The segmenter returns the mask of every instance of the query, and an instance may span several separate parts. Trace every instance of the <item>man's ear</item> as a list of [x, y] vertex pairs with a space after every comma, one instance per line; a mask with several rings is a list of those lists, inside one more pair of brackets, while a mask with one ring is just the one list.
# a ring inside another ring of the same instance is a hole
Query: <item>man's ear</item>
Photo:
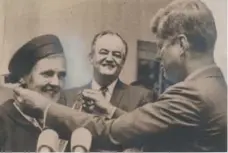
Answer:
[[122, 64], [124, 65], [126, 61], [126, 56], [125, 54], [122, 60]]
[[187, 37], [183, 34], [182, 34], [178, 36], [178, 39], [180, 43], [181, 48], [184, 50], [188, 50], [190, 45], [189, 44]]
[[189, 50], [189, 43], [187, 37], [183, 34], [182, 34], [178, 36], [179, 43], [181, 48], [182, 48], [182, 52], [181, 50], [180, 55], [181, 56], [183, 57], [185, 54], [185, 52]]
[[94, 53], [92, 52], [91, 51], [88, 55], [88, 59], [90, 63], [93, 63], [93, 57]]
[[25, 84], [26, 82], [26, 77], [24, 77], [19, 80], [19, 81], [21, 84]]
[[24, 88], [27, 88], [27, 83], [26, 82], [28, 81], [27, 78], [28, 80], [27, 76], [22, 78], [19, 80], [19, 82], [20, 86]]

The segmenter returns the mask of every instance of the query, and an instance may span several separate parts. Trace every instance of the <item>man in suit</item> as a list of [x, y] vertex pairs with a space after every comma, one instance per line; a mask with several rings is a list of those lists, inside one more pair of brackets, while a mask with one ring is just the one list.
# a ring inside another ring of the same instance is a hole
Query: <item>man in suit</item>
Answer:
[[[75, 105], [78, 108], [82, 108], [82, 110], [86, 112], [103, 116], [110, 119], [112, 118], [116, 118], [123, 114], [123, 113], [131, 111], [138, 107], [150, 102], [154, 101], [155, 97], [154, 92], [148, 90], [142, 87], [136, 87], [123, 83], [119, 78], [120, 73], [124, 65], [126, 58], [127, 58], [128, 48], [127, 44], [123, 38], [117, 33], [110, 31], [103, 31], [97, 34], [96, 34], [92, 42], [91, 51], [89, 57], [90, 62], [93, 66], [93, 78], [91, 82], [83, 87], [71, 89], [65, 92], [68, 104], [71, 106]], [[96, 96], [101, 96], [105, 97], [106, 101], [99, 101], [94, 103], [88, 99], [84, 99], [84, 103], [80, 103], [80, 93], [83, 91], [87, 91], [92, 93]]]
[[[44, 96], [50, 98], [53, 102], [57, 102], [60, 98], [60, 93], [62, 89], [64, 84], [64, 80], [66, 73], [65, 59], [62, 46], [60, 40], [56, 36], [52, 35], [42, 35], [32, 39], [20, 48], [13, 56], [10, 61], [8, 69], [10, 73], [7, 77], [9, 82], [15, 84], [15, 83], [20, 84], [23, 88], [27, 88], [40, 93]], [[30, 116], [23, 113], [24, 107], [18, 103], [18, 97], [13, 94], [4, 100], [6, 100], [0, 107], [0, 150], [10, 152], [35, 152], [37, 143], [38, 137], [42, 130], [43, 126], [43, 121], [36, 117], [36, 111], [32, 111], [33, 117]], [[64, 102], [63, 99], [60, 101]]]
[[[70, 134], [74, 130], [79, 127], [85, 127], [93, 134], [94, 141], [105, 140], [104, 142], [111, 142], [114, 144], [125, 144], [130, 146], [147, 145], [143, 151], [186, 151], [191, 152], [195, 151], [199, 152], [204, 151], [216, 152], [220, 151], [227, 152], [227, 85], [221, 71], [215, 63], [213, 55], [217, 34], [214, 19], [211, 11], [204, 3], [199, 0], [179, 0], [172, 2], [166, 7], [158, 12], [154, 18], [151, 28], [157, 39], [157, 43], [159, 48], [158, 52], [165, 69], [165, 76], [175, 84], [166, 89], [164, 93], [160, 95], [156, 102], [147, 104], [115, 119], [107, 121], [97, 116], [90, 115], [80, 112], [73, 111], [63, 106], [56, 104], [51, 105], [46, 98], [32, 91], [19, 88], [15, 89], [23, 98], [30, 99], [30, 109], [34, 109], [34, 105], [41, 110], [45, 115], [46, 125], [52, 127], [62, 135]], [[101, 97], [98, 98], [85, 91], [82, 95], [92, 98], [97, 101], [102, 101]], [[35, 99], [39, 96], [39, 101]]]

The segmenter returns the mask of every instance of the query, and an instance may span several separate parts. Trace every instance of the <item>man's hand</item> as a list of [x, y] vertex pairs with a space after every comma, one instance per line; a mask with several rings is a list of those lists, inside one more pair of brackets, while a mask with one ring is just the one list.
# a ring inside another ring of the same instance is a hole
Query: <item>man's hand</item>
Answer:
[[90, 100], [94, 101], [94, 107], [92, 104], [89, 109], [95, 109], [96, 112], [96, 109], [101, 109], [97, 111], [105, 113], [108, 115], [113, 112], [114, 106], [111, 105], [110, 102], [108, 102], [102, 94], [101, 91], [94, 90], [90, 89], [85, 89], [82, 93], [82, 94], [85, 98], [92, 99]]
[[31, 90], [19, 87], [13, 88], [16, 95], [17, 103], [23, 108], [23, 112], [36, 118], [39, 111], [39, 116], [41, 116], [41, 114], [50, 103], [52, 103], [51, 99], [49, 99], [45, 97], [39, 93]]

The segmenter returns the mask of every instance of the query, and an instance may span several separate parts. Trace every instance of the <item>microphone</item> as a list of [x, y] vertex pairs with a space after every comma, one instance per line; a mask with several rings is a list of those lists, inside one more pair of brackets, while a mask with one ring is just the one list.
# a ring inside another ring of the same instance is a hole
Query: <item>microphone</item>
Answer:
[[80, 128], [76, 129], [72, 134], [71, 139], [71, 152], [89, 152], [89, 151], [91, 147], [92, 139], [92, 135], [89, 130], [88, 130], [84, 128]]
[[43, 131], [42, 131], [40, 135], [39, 136], [37, 146], [37, 152], [56, 152], [58, 149], [59, 142], [59, 138], [58, 134], [53, 130], [51, 129], [47, 129]]

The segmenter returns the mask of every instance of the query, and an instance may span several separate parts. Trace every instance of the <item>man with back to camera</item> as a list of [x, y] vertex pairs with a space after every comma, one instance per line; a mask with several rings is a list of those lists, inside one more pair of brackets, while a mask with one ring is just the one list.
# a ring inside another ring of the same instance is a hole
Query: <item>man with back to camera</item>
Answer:
[[[165, 69], [165, 76], [176, 84], [171, 86], [158, 98], [157, 102], [147, 104], [131, 112], [110, 121], [106, 121], [96, 116], [85, 114], [81, 112], [72, 111], [66, 107], [56, 104], [50, 104], [47, 99], [35, 92], [20, 88], [14, 89], [23, 97], [31, 100], [29, 105], [31, 110], [36, 105], [45, 115], [45, 120], [47, 125], [52, 127], [63, 135], [63, 131], [60, 127], [64, 128], [64, 133], [70, 133], [77, 128], [82, 126], [90, 130], [95, 142], [101, 138], [114, 144], [125, 144], [130, 146], [139, 145], [147, 145], [143, 151], [169, 151], [194, 152], [211, 151], [209, 152], [227, 151], [227, 85], [221, 71], [215, 63], [213, 55], [217, 34], [214, 18], [211, 11], [204, 3], [199, 0], [175, 0], [166, 7], [158, 12], [154, 18], [151, 28], [157, 39], [157, 43], [159, 48], [158, 52]], [[87, 92], [83, 92], [84, 96], [92, 98], [96, 101], [97, 99]], [[38, 103], [37, 96], [43, 103]], [[62, 120], [60, 117], [66, 117]], [[36, 96], [36, 99], [31, 96]]]
[[[66, 74], [66, 70], [65, 59], [62, 46], [60, 41], [57, 36], [51, 35], [42, 35], [32, 39], [21, 47], [13, 56], [10, 61], [8, 69], [10, 73], [7, 78], [9, 83], [17, 83], [26, 88], [37, 92], [48, 98], [52, 99], [53, 102], [56, 102], [60, 100], [60, 94], [64, 84], [64, 79]], [[25, 152], [23, 151], [35, 152], [36, 150], [37, 141], [38, 137], [42, 130], [43, 126], [43, 121], [37, 118], [32, 117], [23, 113], [24, 107], [19, 104], [16, 98], [11, 98], [5, 102], [0, 106], [0, 150], [6, 152]], [[63, 104], [65, 103], [61, 95], [61, 101]], [[36, 113], [32, 112], [33, 113], [36, 117]]]

